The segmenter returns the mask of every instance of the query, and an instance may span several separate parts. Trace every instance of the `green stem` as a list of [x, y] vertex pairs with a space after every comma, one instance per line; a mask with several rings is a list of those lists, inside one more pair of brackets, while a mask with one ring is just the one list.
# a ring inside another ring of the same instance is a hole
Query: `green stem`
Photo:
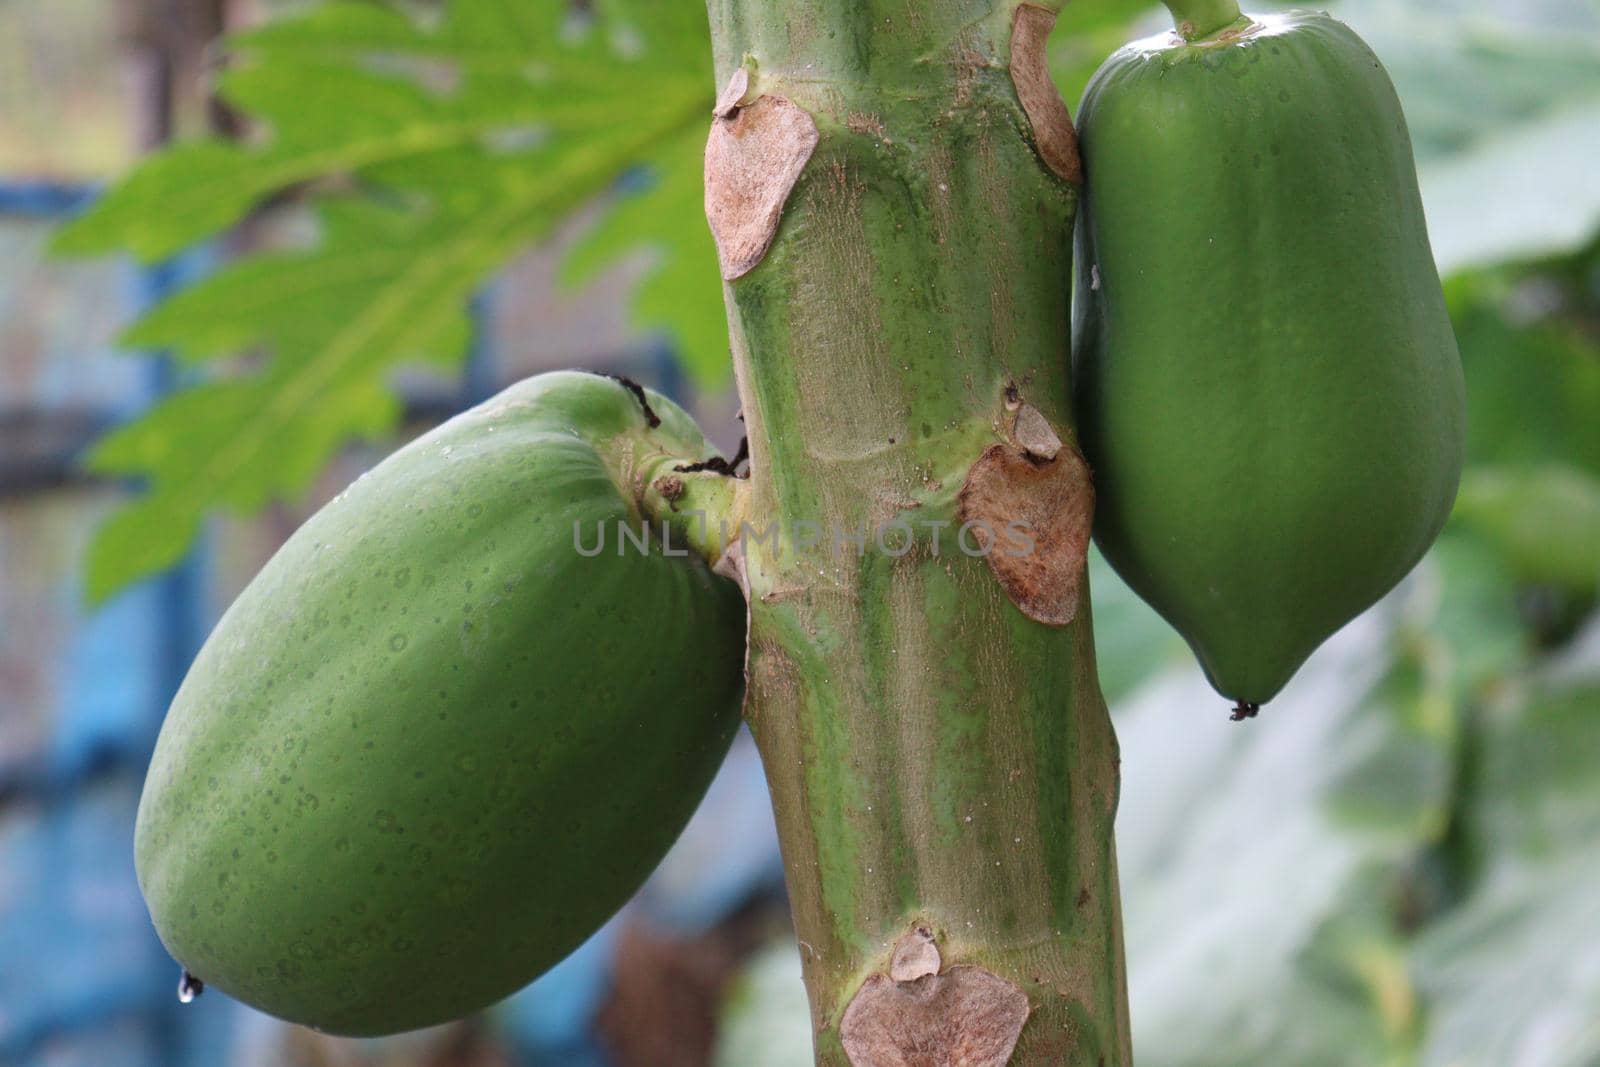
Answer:
[[[886, 1040], [906, 1058], [857, 1052], [855, 1062], [955, 1062], [957, 1048], [977, 1067], [1126, 1067], [1131, 1063], [1112, 826], [1118, 787], [1116, 743], [1096, 679], [1086, 594], [1077, 621], [1052, 627], [1023, 616], [984, 562], [958, 549], [958, 492], [982, 451], [1003, 442], [1019, 401], [1031, 405], [1070, 442], [1068, 298], [1076, 190], [1050, 165], [1011, 71], [1013, 53], [1033, 56], [1029, 96], [1047, 84], [1041, 47], [1013, 52], [1013, 19], [1044, 35], [1056, 6], [982, 0], [709, 0], [720, 86], [741, 67], [752, 73], [744, 111], [722, 118], [748, 146], [787, 100], [815, 122], [817, 140], [784, 203], [776, 236], [756, 265], [727, 284], [731, 340], [753, 463], [742, 514], [777, 537], [741, 543], [750, 609], [747, 713], [768, 773], [812, 1012], [818, 1065], [846, 1067], [850, 1040]], [[934, 940], [939, 981], [988, 982], [1026, 1000], [1026, 1021], [1010, 1060], [979, 1057], [981, 1022], [918, 1016], [918, 1010], [1005, 1011], [979, 996], [930, 1002], [926, 987], [887, 978], [894, 946], [909, 936]], [[884, 551], [872, 532], [890, 520], [911, 526], [910, 551]], [[874, 993], [879, 1031], [846, 1015]], [[776, 139], [757, 172], [739, 171], [742, 182], [782, 168]]]
[[733, 476], [726, 460], [717, 455], [688, 415], [658, 396], [637, 392], [646, 419], [635, 413], [594, 442], [619, 490], [630, 499], [638, 517], [663, 543], [665, 550], [672, 554], [693, 553], [715, 568], [738, 533], [749, 482]]
[[738, 538], [749, 482], [725, 473], [710, 470], [688, 471], [682, 469], [695, 464], [686, 458], [661, 456], [641, 467], [640, 510], [653, 522], [666, 524], [671, 530], [669, 545], [674, 548], [687, 547], [716, 567], [730, 543]]
[[1241, 12], [1236, 0], [1163, 0], [1173, 16], [1177, 31], [1188, 42], [1206, 37], [1229, 26], [1241, 18]]

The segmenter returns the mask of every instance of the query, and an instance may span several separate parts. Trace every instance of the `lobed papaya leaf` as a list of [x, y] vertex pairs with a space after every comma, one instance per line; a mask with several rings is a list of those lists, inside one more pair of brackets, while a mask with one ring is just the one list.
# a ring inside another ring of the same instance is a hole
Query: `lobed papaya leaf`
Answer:
[[50, 250], [62, 255], [91, 255], [126, 250], [142, 262], [153, 263], [206, 236], [220, 232], [243, 217], [257, 199], [273, 186], [262, 187], [251, 172], [250, 153], [237, 145], [210, 139], [179, 144], [150, 158], [105, 195], [87, 213], [61, 227], [54, 236]]
[[140, 497], [116, 511], [99, 526], [88, 550], [85, 562], [84, 594], [89, 603], [100, 604], [128, 584], [127, 574], [158, 574], [181, 561], [199, 530], [202, 514], [184, 494], [153, 492]]
[[715, 246], [704, 216], [702, 163], [705, 141], [704, 130], [697, 127], [666, 143], [645, 162], [642, 190], [620, 192], [604, 217], [573, 246], [563, 267], [561, 282], [575, 287], [589, 281], [604, 268], [645, 246], [655, 257], [650, 270], [632, 293], [634, 319], [643, 326], [665, 330], [676, 338], [684, 363], [701, 381], [714, 382], [726, 378], [730, 364], [720, 273]]
[[[284, 423], [282, 436], [271, 443], [270, 456], [263, 457], [247, 443], [231, 444], [227, 436], [234, 427], [248, 426], [251, 412], [270, 405], [281, 392], [272, 382], [246, 379], [209, 383], [175, 394], [140, 420], [107, 434], [93, 449], [87, 462], [92, 471], [115, 475], [154, 472], [148, 491], [114, 513], [97, 531], [87, 558], [85, 593], [91, 603], [100, 603], [138, 577], [163, 571], [182, 559], [213, 502], [240, 511], [255, 511], [273, 497], [301, 487], [316, 475], [334, 446], [355, 437], [375, 437], [391, 426], [400, 412], [392, 394], [373, 383], [358, 384], [328, 397], [311, 417]], [[219, 474], [244, 461], [260, 464], [253, 478], [221, 483]], [[190, 444], [196, 437], [219, 443], [215, 453], [201, 453]]]
[[[155, 154], [54, 239], [61, 254], [97, 254], [123, 249], [151, 263], [227, 230], [269, 197], [307, 188], [320, 224], [312, 247], [267, 251], [241, 259], [152, 310], [123, 336], [130, 346], [167, 349], [218, 377], [176, 396], [102, 442], [90, 459], [94, 470], [145, 480], [149, 492], [100, 531], [89, 558], [93, 601], [178, 560], [207, 511], [220, 506], [244, 513], [301, 491], [335, 450], [353, 437], [382, 435], [398, 415], [386, 376], [401, 361], [458, 364], [469, 342], [468, 300], [495, 270], [642, 161], [656, 164], [663, 178], [605, 227], [590, 263], [621, 257], [644, 241], [661, 248], [664, 265], [637, 298], [641, 319], [675, 332], [706, 381], [727, 377], [719, 287], [699, 204], [699, 155], [712, 97], [706, 15], [699, 5], [615, 0], [578, 19], [562, 0], [452, 0], [431, 24], [387, 6], [333, 0], [231, 39], [232, 64], [219, 81], [220, 95], [259, 125], [260, 138], [240, 144], [204, 139]], [[674, 217], [669, 227], [639, 224], [657, 215]]]

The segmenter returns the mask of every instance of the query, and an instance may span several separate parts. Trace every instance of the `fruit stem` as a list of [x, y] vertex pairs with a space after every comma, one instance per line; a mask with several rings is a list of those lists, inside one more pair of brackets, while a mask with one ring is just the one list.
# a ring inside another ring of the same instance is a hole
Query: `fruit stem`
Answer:
[[702, 465], [681, 457], [659, 456], [642, 468], [638, 503], [641, 511], [654, 526], [670, 528], [669, 548], [675, 549], [688, 548], [715, 567], [730, 543], [738, 538], [748, 484], [747, 480], [713, 469], [686, 470]]
[[1194, 41], [1208, 36], [1230, 25], [1240, 19], [1241, 12], [1236, 0], [1163, 0], [1174, 18], [1176, 30], [1185, 41]]

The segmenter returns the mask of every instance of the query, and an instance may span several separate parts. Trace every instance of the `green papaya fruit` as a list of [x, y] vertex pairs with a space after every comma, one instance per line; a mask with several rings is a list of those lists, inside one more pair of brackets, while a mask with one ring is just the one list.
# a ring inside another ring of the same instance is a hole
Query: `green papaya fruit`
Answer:
[[1094, 471], [1097, 496], [1096, 541], [1119, 575], [1187, 638], [1214, 687], [1249, 714], [1276, 694], [1319, 643], [1397, 584], [1431, 545], [1451, 508], [1462, 465], [1465, 396], [1459, 357], [1431, 255], [1408, 134], [1392, 84], [1375, 55], [1350, 29], [1323, 13], [1245, 16], [1209, 37], [1190, 41], [1168, 32], [1116, 51], [1091, 80], [1080, 110], [1080, 137], [1087, 178], [1078, 232], [1074, 388], [1084, 448]]
[[617, 522], [639, 532], [640, 473], [712, 452], [688, 415], [658, 395], [643, 395], [597, 375], [558, 373], [527, 380], [398, 450], [303, 524], [231, 606], [197, 657], [163, 724], [138, 811], [135, 847], [138, 879], [162, 942], [193, 976], [273, 1015], [340, 1034], [371, 1035], [422, 1027], [478, 1010], [527, 983], [593, 933], [636, 889], [680, 833], [729, 747], [739, 719], [745, 612], [739, 590], [678, 544], [618, 542]]

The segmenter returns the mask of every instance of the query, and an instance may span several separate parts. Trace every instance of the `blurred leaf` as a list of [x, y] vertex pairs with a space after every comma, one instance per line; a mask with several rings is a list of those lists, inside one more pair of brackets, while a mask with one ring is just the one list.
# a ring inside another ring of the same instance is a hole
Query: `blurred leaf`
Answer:
[[[277, 355], [276, 365], [297, 362], [323, 367], [326, 374], [341, 376], [331, 365], [350, 343], [371, 345], [397, 357], [449, 359], [465, 347], [470, 329], [465, 301], [475, 282], [473, 274], [432, 259], [418, 261], [417, 249], [452, 250], [475, 267], [498, 255], [501, 235], [493, 228], [473, 227], [477, 212], [440, 212], [438, 218], [351, 198], [322, 202], [324, 240], [313, 250], [259, 254], [230, 266], [167, 299], [124, 333], [121, 342], [132, 347], [164, 349], [191, 362], [259, 347]], [[371, 326], [349, 315], [367, 307], [389, 335], [370, 338]], [[407, 314], [386, 313], [389, 301], [403, 300]]]
[[[220, 231], [240, 219], [258, 198], [278, 185], [261, 187], [251, 180], [238, 181], [241, 172], [249, 172], [247, 152], [220, 141], [199, 141], [178, 145], [152, 157], [101, 198], [90, 211], [57, 231], [51, 248], [57, 253], [70, 255], [101, 254], [125, 248], [144, 262], [153, 262], [198, 239]], [[275, 172], [266, 169], [262, 176], [276, 180]]]
[[84, 592], [91, 603], [102, 603], [126, 584], [125, 575], [157, 573], [176, 565], [185, 555], [198, 532], [201, 517], [181, 495], [150, 493], [114, 512], [97, 530], [85, 563]]
[[1420, 180], [1434, 253], [1442, 272], [1577, 249], [1600, 229], [1600, 184], [1592, 180], [1593, 160], [1600, 157], [1600, 22], [1592, 5], [1555, 2], [1540, 16], [1515, 3], [1494, 6], [1460, 3], [1401, 4], [1382, 0], [1343, 0], [1332, 9], [1368, 42], [1392, 76], [1404, 107], [1418, 159]]
[[[1517, 610], [1515, 577], [1498, 551], [1477, 539], [1459, 536], [1454, 528], [1447, 528], [1411, 581], [1421, 588], [1406, 602], [1414, 609], [1406, 613], [1394, 639], [1410, 648], [1409, 654], [1442, 662], [1442, 681], [1453, 704], [1469, 701], [1500, 680], [1526, 670], [1531, 664], [1526, 632]], [[1461, 710], [1452, 709], [1452, 717], [1461, 718]]]
[[1599, 310], [1595, 297], [1584, 290], [1585, 265], [1600, 264], [1600, 256], [1593, 250], [1567, 263], [1472, 274], [1453, 279], [1446, 289], [1467, 383], [1467, 455], [1469, 464], [1538, 464], [1557, 460], [1600, 475], [1600, 365], [1600, 347], [1591, 324]]
[[1191, 669], [1148, 687], [1116, 708], [1124, 778], [1117, 833], [1135, 1044], [1149, 1067], [1208, 1067], [1284, 1063], [1317, 1067], [1362, 1067], [1405, 1063], [1419, 1024], [1415, 993], [1406, 975], [1397, 912], [1400, 875], [1415, 848], [1442, 825], [1452, 782], [1453, 736], [1440, 666], [1389, 651], [1394, 605], [1356, 621], [1324, 647], [1255, 721], [1229, 724], [1226, 703]]
[[720, 1022], [713, 1067], [813, 1067], [812, 1034], [808, 1001], [803, 983], [798, 946], [786, 937], [771, 944], [752, 957], [731, 989]]
[[[601, 71], [615, 58], [598, 33], [564, 47], [554, 43], [563, 5], [550, 0], [528, 5], [527, 23], [545, 25], [546, 33], [529, 35], [523, 62], [543, 57], [549, 66], [535, 75], [475, 64], [459, 23], [472, 21], [474, 8], [514, 8], [510, 0], [456, 0], [438, 31], [425, 30], [397, 11], [343, 0], [234, 39], [243, 61], [223, 75], [219, 89], [225, 100], [270, 126], [270, 136], [254, 145], [208, 140], [177, 145], [152, 157], [97, 202], [88, 213], [58, 231], [55, 248], [72, 254], [103, 253], [126, 248], [147, 262], [168, 256], [233, 224], [265, 196], [301, 182], [362, 172], [363, 168], [451, 149], [482, 147], [496, 134], [532, 124], [551, 131], [582, 132], [624, 95], [613, 87], [607, 101]], [[431, 83], [428, 68], [396, 62], [397, 57], [421, 54], [448, 62]], [[343, 46], [337, 54], [327, 48], [330, 39]], [[372, 35], [363, 43], [358, 28]]]
[[633, 318], [642, 325], [668, 330], [677, 340], [680, 356], [701, 381], [716, 382], [727, 378], [731, 364], [722, 289], [716, 251], [704, 211], [703, 163], [706, 131], [696, 124], [663, 145], [646, 159], [645, 188], [621, 193], [598, 225], [582, 236], [569, 254], [562, 281], [573, 286], [589, 281], [600, 269], [643, 247], [654, 255], [651, 271], [633, 291]]
[[1108, 0], [1102, 3], [1068, 3], [1063, 9], [1047, 45], [1047, 56], [1053, 80], [1075, 116], [1084, 90], [1091, 76], [1111, 53], [1132, 39], [1170, 25], [1170, 17], [1159, 4], [1138, 0]]
[[[1600, 100], [1572, 106], [1568, 111], [1522, 125], [1459, 154], [1424, 166], [1421, 172], [1422, 191], [1436, 260], [1442, 273], [1514, 258], [1525, 258], [1580, 247], [1600, 229], [1600, 182], [1594, 181], [1594, 160], [1600, 159]], [[1600, 70], [1600, 55], [1593, 61]]]
[[1247, 1067], [1286, 1063], [1338, 1067], [1411, 1064], [1427, 1028], [1428, 1004], [1409, 976], [1407, 930], [1434, 914], [1439, 896], [1418, 861], [1452, 833], [1464, 754], [1462, 725], [1476, 700], [1528, 664], [1528, 644], [1516, 610], [1511, 579], [1494, 552], [1469, 539], [1447, 536], [1394, 595], [1335, 635], [1255, 721], [1228, 724], [1225, 705], [1191, 667], [1152, 684], [1115, 706], [1124, 775], [1118, 833], [1135, 1044], [1149, 1067]]
[[1515, 7], [1492, 9], [1478, 3], [1469, 10], [1447, 11], [1439, 7], [1358, 0], [1344, 0], [1336, 11], [1368, 39], [1379, 52], [1403, 102], [1417, 158], [1425, 166], [1447, 157], [1471, 152], [1510, 131], [1525, 129], [1568, 111], [1576, 103], [1580, 108], [1600, 102], [1600, 25], [1587, 35], [1571, 21], [1534, 24], [1517, 20]]
[[179, 558], [203, 515], [214, 506], [247, 511], [302, 490], [335, 450], [354, 436], [374, 436], [390, 429], [399, 409], [386, 390], [387, 373], [402, 360], [457, 364], [470, 340], [467, 300], [498, 268], [641, 161], [664, 160], [667, 179], [627, 204], [635, 216], [670, 215], [676, 225], [601, 224], [606, 239], [590, 262], [622, 256], [643, 239], [659, 244], [672, 281], [652, 278], [639, 295], [641, 316], [680, 335], [702, 379], [721, 380], [726, 366], [718, 277], [698, 200], [699, 168], [685, 169], [686, 144], [701, 144], [712, 94], [706, 14], [698, 5], [613, 0], [579, 23], [562, 0], [453, 0], [431, 28], [387, 7], [335, 0], [235, 39], [241, 59], [221, 80], [222, 95], [266, 128], [259, 142], [182, 144], [154, 157], [56, 237], [58, 250], [83, 254], [125, 248], [150, 261], [225, 230], [267, 197], [308, 182], [319, 191], [320, 236], [313, 249], [266, 253], [235, 263], [158, 307], [126, 333], [129, 344], [166, 348], [191, 362], [250, 351], [267, 357], [169, 399], [142, 420], [107, 437], [92, 455], [95, 470], [144, 478], [150, 493], [102, 532], [91, 552], [91, 593], [97, 600]]
[[[134, 579], [164, 569], [181, 559], [209, 507], [220, 506], [244, 513], [258, 509], [270, 499], [309, 484], [338, 445], [353, 438], [375, 436], [393, 426], [400, 412], [394, 397], [378, 383], [340, 372], [326, 377], [275, 366], [264, 377], [209, 383], [175, 394], [138, 421], [109, 434], [94, 447], [88, 462], [91, 469], [108, 474], [149, 473], [150, 491], [112, 515], [97, 532], [90, 547], [86, 591], [91, 603], [101, 603]], [[302, 395], [305, 390], [318, 391], [313, 401]]]
[[1550, 464], [1534, 468], [1475, 468], [1466, 473], [1452, 517], [1489, 539], [1523, 580], [1589, 591], [1600, 584], [1600, 478], [1564, 465]]
[[1593, 681], [1576, 688], [1543, 692], [1484, 717], [1481, 768], [1471, 798], [1469, 826], [1480, 850], [1492, 860], [1474, 892], [1456, 912], [1423, 934], [1415, 955], [1415, 970], [1431, 1005], [1430, 1027], [1420, 1063], [1428, 1067], [1592, 1067], [1600, 1058], [1600, 937], [1600, 807], [1600, 683]]
[[[1600, 227], [1600, 183], [1593, 180], [1594, 160], [1600, 157], [1600, 18], [1593, 4], [1558, 0], [1540, 5], [1509, 3], [1490, 7], [1467, 0], [1406, 4], [1385, 0], [1340, 0], [1331, 10], [1364, 38], [1384, 63], [1400, 95], [1416, 154], [1433, 249], [1442, 273], [1570, 251], [1589, 241]], [[1090, 75], [1112, 51], [1134, 38], [1167, 28], [1171, 22], [1151, 5], [1118, 0], [1109, 4], [1068, 5], [1050, 42], [1050, 66], [1065, 99], [1075, 108]], [[1294, 3], [1247, 4], [1249, 10], [1283, 10]]]

